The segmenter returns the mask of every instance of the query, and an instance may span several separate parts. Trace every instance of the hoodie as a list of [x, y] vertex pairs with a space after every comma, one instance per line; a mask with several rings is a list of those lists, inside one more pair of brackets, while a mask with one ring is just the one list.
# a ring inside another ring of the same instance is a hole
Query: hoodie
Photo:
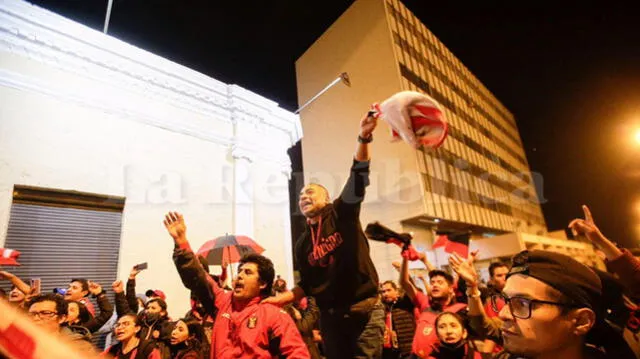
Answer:
[[304, 291], [307, 296], [313, 296], [321, 310], [336, 309], [344, 310], [361, 301], [378, 296], [378, 276], [370, 256], [370, 248], [359, 219], [360, 209], [365, 193], [365, 188], [369, 183], [369, 161], [361, 162], [354, 160], [350, 171], [350, 175], [340, 196], [332, 203], [325, 206], [320, 213], [320, 219], [316, 225], [309, 224], [295, 245], [295, 257], [300, 273], [301, 280], [298, 284]]

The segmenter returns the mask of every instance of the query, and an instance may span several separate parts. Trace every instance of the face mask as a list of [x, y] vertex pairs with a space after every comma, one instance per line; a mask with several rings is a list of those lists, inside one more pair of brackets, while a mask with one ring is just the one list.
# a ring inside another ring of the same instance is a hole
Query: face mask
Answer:
[[465, 343], [465, 341], [461, 339], [459, 342], [450, 344], [443, 341], [440, 344], [442, 348], [446, 350], [455, 351], [463, 347]]
[[151, 313], [145, 312], [143, 317], [143, 321], [147, 324], [151, 324], [157, 321], [161, 318], [160, 313]]

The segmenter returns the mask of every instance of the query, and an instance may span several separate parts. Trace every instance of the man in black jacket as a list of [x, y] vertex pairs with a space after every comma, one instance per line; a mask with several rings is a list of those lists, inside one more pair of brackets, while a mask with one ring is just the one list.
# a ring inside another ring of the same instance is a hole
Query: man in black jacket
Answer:
[[385, 329], [383, 345], [383, 359], [389, 359], [406, 358], [410, 356], [412, 352], [412, 344], [415, 333], [416, 326], [414, 313], [415, 307], [412, 301], [406, 294], [402, 295], [396, 283], [389, 280], [383, 283], [381, 287], [381, 293], [382, 301], [385, 306]]
[[378, 297], [378, 276], [369, 254], [369, 245], [359, 221], [360, 207], [365, 195], [365, 188], [369, 183], [369, 160], [368, 145], [372, 140], [372, 133], [377, 124], [377, 118], [370, 112], [361, 120], [357, 147], [349, 178], [340, 196], [335, 201], [330, 202], [328, 191], [320, 184], [309, 184], [300, 191], [299, 206], [308, 223], [306, 231], [298, 240], [295, 247], [295, 257], [300, 273], [301, 280], [293, 290], [264, 300], [273, 304], [283, 305], [306, 296], [314, 296], [321, 311], [321, 329], [327, 358], [377, 358], [381, 357], [384, 326], [384, 309]]

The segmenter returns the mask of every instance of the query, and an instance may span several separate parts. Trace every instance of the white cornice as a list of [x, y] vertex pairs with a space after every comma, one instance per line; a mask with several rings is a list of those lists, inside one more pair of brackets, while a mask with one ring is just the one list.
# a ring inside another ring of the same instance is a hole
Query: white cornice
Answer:
[[[205, 120], [199, 123], [186, 123], [169, 119], [143, 106], [137, 106], [131, 101], [119, 101], [119, 97], [132, 93], [196, 113], [211, 121], [250, 124], [259, 132], [271, 133], [275, 131], [284, 134], [278, 138], [288, 139], [282, 148], [290, 147], [302, 137], [301, 125], [298, 116], [281, 108], [274, 102], [236, 85], [228, 85], [202, 74], [26, 2], [15, 0], [0, 0], [0, 51], [23, 57], [104, 85], [110, 91], [111, 100], [105, 101], [105, 92], [63, 88], [65, 84], [56, 84], [29, 74], [7, 69], [0, 70], [0, 81], [2, 85], [38, 92], [102, 109], [106, 111], [125, 115], [159, 127], [196, 136], [211, 141], [227, 145], [236, 144], [236, 137], [212, 133]], [[283, 164], [286, 153], [282, 153], [276, 161]], [[237, 145], [248, 150], [253, 146]], [[253, 156], [262, 158], [260, 151]]]

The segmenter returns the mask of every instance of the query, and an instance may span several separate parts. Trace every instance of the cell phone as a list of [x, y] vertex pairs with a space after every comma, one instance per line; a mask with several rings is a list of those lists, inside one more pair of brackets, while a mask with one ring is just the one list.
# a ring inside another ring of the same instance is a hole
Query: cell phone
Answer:
[[134, 269], [139, 270], [143, 270], [148, 269], [148, 263], [146, 262], [142, 263], [141, 263], [134, 266]]
[[30, 283], [31, 289], [31, 294], [33, 295], [37, 295], [41, 294], [41, 279], [39, 278], [33, 278]]

